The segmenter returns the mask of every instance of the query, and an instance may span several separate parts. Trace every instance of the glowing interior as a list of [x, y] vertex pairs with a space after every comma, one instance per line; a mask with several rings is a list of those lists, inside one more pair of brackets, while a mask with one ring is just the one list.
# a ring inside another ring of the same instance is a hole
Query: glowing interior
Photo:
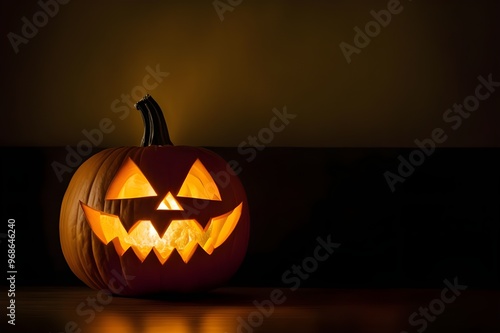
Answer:
[[176, 199], [175, 199], [171, 193], [172, 192], [168, 192], [168, 193], [163, 200], [162, 200], [157, 208], [157, 210], [180, 210], [182, 211], [183, 209]]
[[196, 198], [200, 199], [213, 200], [221, 201], [221, 197], [218, 188], [210, 174], [207, 170], [203, 165], [199, 159], [197, 159], [192, 166], [181, 187], [177, 196], [182, 197]]
[[183, 220], [173, 220], [161, 238], [150, 220], [138, 220], [127, 233], [118, 216], [98, 211], [80, 202], [88, 222], [96, 236], [105, 244], [112, 241], [117, 253], [121, 256], [131, 247], [142, 263], [153, 249], [160, 263], [164, 264], [175, 248], [183, 260], [187, 264], [199, 244], [209, 255], [229, 237], [240, 219], [243, 203], [241, 203], [233, 210], [220, 216], [212, 218], [204, 229], [195, 219]]
[[144, 175], [135, 163], [129, 158], [122, 166], [113, 179], [107, 191], [106, 196], [106, 200], [121, 199], [126, 199], [146, 197], [157, 196], [157, 194], [152, 187]]

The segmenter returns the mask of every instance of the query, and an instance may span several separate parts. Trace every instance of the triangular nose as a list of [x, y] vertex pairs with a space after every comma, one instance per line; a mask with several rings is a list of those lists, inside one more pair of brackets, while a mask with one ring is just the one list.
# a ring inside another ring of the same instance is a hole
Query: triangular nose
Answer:
[[171, 193], [172, 192], [168, 192], [157, 208], [157, 210], [172, 210], [183, 211], [183, 209], [176, 199], [175, 199]]

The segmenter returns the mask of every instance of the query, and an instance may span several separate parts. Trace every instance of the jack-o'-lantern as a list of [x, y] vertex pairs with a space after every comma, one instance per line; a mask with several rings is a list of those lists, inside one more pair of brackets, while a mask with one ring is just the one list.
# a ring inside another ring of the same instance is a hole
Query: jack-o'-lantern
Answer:
[[219, 286], [225, 282], [235, 273], [245, 256], [249, 234], [249, 216], [246, 195], [241, 183], [226, 161], [208, 149], [183, 146], [175, 146], [171, 143], [161, 109], [149, 94], [135, 105], [143, 117], [145, 128], [141, 146], [106, 149], [96, 154], [83, 163], [72, 177], [62, 203], [60, 221], [60, 239], [64, 256], [72, 271], [87, 285], [96, 289], [108, 289], [115, 294], [134, 295], [163, 292], [190, 292], [204, 290]]

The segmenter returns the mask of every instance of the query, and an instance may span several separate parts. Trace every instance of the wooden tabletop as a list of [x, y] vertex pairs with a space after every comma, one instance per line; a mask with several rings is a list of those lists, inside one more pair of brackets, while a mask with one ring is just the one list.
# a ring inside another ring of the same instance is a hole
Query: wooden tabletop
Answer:
[[[334, 332], [462, 332], [487, 333], [500, 332], [500, 291], [476, 290], [455, 291], [404, 289], [373, 290], [369, 289], [298, 289], [293, 291], [288, 288], [228, 288], [218, 289], [206, 294], [187, 297], [161, 296], [145, 299], [116, 297], [84, 287], [29, 287], [15, 291], [15, 326], [7, 324], [8, 316], [2, 315], [1, 332], [121, 332], [144, 332], [148, 333], [183, 332]], [[8, 300], [2, 296], [1, 307], [5, 313]]]

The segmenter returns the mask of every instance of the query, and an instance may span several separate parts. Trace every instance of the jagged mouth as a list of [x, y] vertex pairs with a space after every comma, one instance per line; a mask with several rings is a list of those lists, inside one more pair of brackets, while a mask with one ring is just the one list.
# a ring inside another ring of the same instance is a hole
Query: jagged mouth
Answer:
[[191, 259], [198, 245], [209, 255], [213, 254], [214, 249], [222, 245], [231, 234], [240, 219], [243, 203], [241, 203], [231, 211], [219, 216], [211, 218], [204, 229], [195, 219], [172, 220], [161, 237], [150, 220], [139, 220], [127, 231], [123, 226], [119, 216], [96, 210], [80, 201], [81, 206], [84, 212], [86, 219], [95, 235], [106, 245], [112, 241], [117, 252], [120, 257], [130, 248], [134, 251], [139, 260], [143, 262], [152, 250], [162, 265], [167, 261], [175, 249], [186, 264]]

